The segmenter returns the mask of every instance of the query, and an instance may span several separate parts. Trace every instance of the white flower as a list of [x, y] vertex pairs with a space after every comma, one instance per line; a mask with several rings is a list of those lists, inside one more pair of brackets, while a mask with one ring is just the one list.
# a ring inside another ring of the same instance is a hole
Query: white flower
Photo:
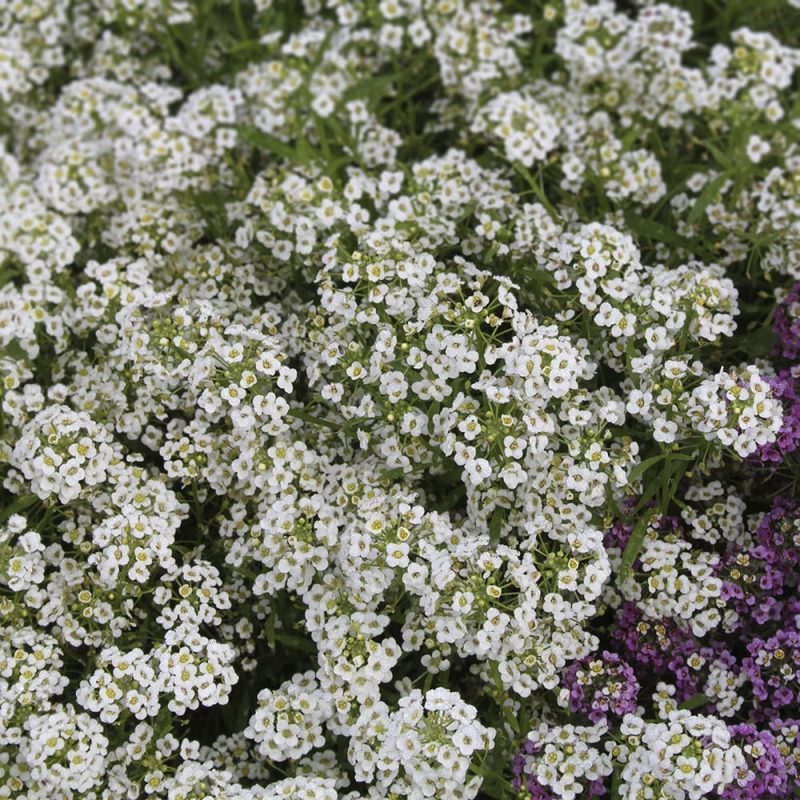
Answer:
[[756, 134], [752, 134], [748, 140], [746, 149], [748, 158], [754, 163], [760, 163], [764, 155], [766, 155], [770, 150], [770, 146], [768, 142]]
[[465, 467], [465, 473], [468, 481], [475, 486], [479, 485], [488, 479], [492, 474], [492, 470], [488, 460], [481, 458], [475, 458], [466, 462]]
[[653, 436], [655, 440], [662, 443], [669, 444], [675, 441], [678, 429], [678, 425], [674, 422], [663, 417], [657, 417], [653, 423]]

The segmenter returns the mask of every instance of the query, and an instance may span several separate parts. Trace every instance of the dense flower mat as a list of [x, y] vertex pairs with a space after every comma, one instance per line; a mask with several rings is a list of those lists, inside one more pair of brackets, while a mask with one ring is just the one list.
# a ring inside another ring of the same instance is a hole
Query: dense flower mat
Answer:
[[795, 799], [800, 793], [800, 363], [800, 2], [796, 0], [598, 0], [2, 0], [0, 9], [0, 799], [345, 800]]

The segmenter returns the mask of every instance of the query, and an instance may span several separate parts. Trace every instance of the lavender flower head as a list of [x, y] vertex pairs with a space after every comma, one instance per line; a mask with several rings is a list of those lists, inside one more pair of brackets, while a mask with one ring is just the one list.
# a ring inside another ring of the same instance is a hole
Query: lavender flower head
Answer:
[[564, 686], [569, 692], [569, 707], [572, 712], [585, 714], [593, 724], [606, 719], [611, 715], [621, 717], [628, 713], [635, 713], [637, 706], [637, 698], [640, 686], [631, 666], [614, 653], [604, 650], [600, 658], [591, 655], [571, 665], [564, 678]]
[[733, 741], [740, 746], [747, 762], [747, 770], [734, 782], [728, 784], [720, 794], [721, 800], [781, 800], [792, 797], [797, 784], [797, 773], [791, 758], [787, 758], [781, 751], [781, 747], [786, 745], [770, 731], [760, 730], [751, 724], [744, 723], [728, 726]]
[[800, 632], [791, 626], [780, 630], [767, 639], [755, 638], [747, 646], [748, 656], [742, 660], [742, 668], [752, 684], [752, 691], [758, 702], [757, 713], [766, 718], [775, 719], [785, 710], [797, 709], [800, 704]]
[[782, 302], [778, 304], [776, 308], [773, 329], [780, 339], [780, 343], [777, 347], [778, 354], [790, 359], [796, 359], [800, 354], [800, 283], [796, 283], [790, 290]]
[[773, 397], [781, 402], [783, 413], [783, 419], [781, 427], [774, 441], [761, 445], [747, 460], [752, 463], [771, 464], [779, 464], [784, 461], [787, 456], [800, 448], [800, 383], [795, 369], [779, 371], [776, 375], [766, 378], [767, 383], [771, 386]]

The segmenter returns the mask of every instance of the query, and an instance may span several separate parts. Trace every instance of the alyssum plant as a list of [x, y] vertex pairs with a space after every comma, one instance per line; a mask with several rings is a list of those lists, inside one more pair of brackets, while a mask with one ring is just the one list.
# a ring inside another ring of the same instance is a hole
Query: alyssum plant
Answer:
[[800, 363], [800, 4], [794, 0], [597, 0], [230, 0], [5, 0], [0, 12], [0, 800], [401, 800], [699, 800], [782, 800], [800, 794]]

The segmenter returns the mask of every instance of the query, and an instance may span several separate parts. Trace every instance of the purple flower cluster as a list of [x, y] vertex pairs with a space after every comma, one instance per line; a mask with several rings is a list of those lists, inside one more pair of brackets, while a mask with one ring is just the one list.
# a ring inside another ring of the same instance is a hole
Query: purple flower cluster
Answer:
[[743, 660], [742, 667], [751, 682], [753, 694], [757, 701], [756, 711], [762, 713], [765, 717], [774, 718], [786, 707], [796, 710], [800, 705], [800, 633], [797, 629], [783, 628], [767, 639], [756, 638], [747, 644], [748, 657]]
[[730, 627], [738, 628], [749, 622], [759, 625], [780, 619], [783, 604], [780, 599], [784, 592], [786, 573], [779, 564], [774, 564], [756, 555], [760, 548], [751, 548], [745, 551], [729, 553], [721, 564], [720, 574], [723, 579], [722, 596], [728, 607], [736, 610], [737, 618]]
[[792, 360], [797, 359], [800, 354], [800, 283], [796, 283], [790, 290], [782, 302], [776, 306], [775, 317], [773, 328], [781, 341], [776, 348], [779, 355]]
[[[626, 660], [636, 665], [638, 670], [633, 675], [639, 674], [669, 681], [676, 687], [676, 702], [682, 702], [700, 693], [712, 662], [724, 665], [733, 672], [738, 672], [737, 660], [723, 641], [705, 643], [670, 620], [666, 619], [653, 621], [643, 618], [634, 603], [626, 603], [621, 609], [613, 633]], [[713, 708], [713, 702], [708, 702], [709, 709]]]
[[[737, 658], [729, 649], [725, 642], [713, 641], [706, 645], [698, 646], [694, 648], [687, 642], [676, 652], [670, 662], [669, 666], [676, 688], [676, 698], [680, 703], [702, 693], [711, 666], [723, 666], [733, 674], [737, 674], [740, 670]], [[712, 713], [716, 711], [716, 702], [709, 700], [706, 707]]]
[[[716, 716], [727, 724], [732, 743], [741, 748], [746, 763], [734, 780], [710, 795], [725, 800], [789, 800], [800, 790], [800, 727], [794, 719], [800, 706], [800, 599], [796, 598], [800, 564], [800, 501], [785, 496], [777, 498], [758, 521], [755, 532], [730, 543], [714, 569], [722, 584], [719, 600], [722, 619], [707, 635], [700, 636], [678, 615], [655, 618], [632, 597], [611, 602], [616, 611], [609, 632], [609, 645], [569, 665], [562, 678], [562, 704], [569, 710], [571, 723], [576, 715], [595, 725], [607, 726], [611, 736], [622, 735], [625, 714], [639, 714], [657, 689], [666, 687], [674, 705], [684, 704], [695, 713]], [[529, 772], [531, 757], [543, 754], [529, 741], [514, 761], [515, 788], [523, 798], [551, 800], [554, 796]], [[608, 550], [623, 550], [633, 529], [627, 521], [617, 520], [604, 534]], [[656, 524], [667, 541], [688, 541], [679, 518], [663, 516]], [[581, 798], [599, 796], [608, 786], [600, 780], [587, 784]], [[652, 575], [652, 566], [640, 574]]]
[[512, 783], [514, 790], [519, 793], [523, 791], [523, 782], [531, 800], [555, 800], [554, 796], [537, 781], [535, 776], [526, 772], [527, 756], [536, 754], [540, 749], [531, 740], [526, 740], [523, 744], [521, 751], [517, 753], [513, 760], [512, 769], [513, 778]]
[[757, 531], [756, 537], [759, 545], [763, 548], [764, 558], [774, 564], [783, 563], [796, 567], [800, 564], [800, 502], [780, 497], [776, 499], [771, 510], [763, 518]]
[[755, 800], [759, 798], [777, 800], [793, 797], [798, 778], [797, 764], [791, 753], [791, 749], [779, 727], [775, 726], [778, 731], [777, 737], [772, 731], [759, 729], [748, 723], [728, 726], [733, 740], [741, 747], [748, 764], [747, 774], [735, 782], [728, 785], [719, 796], [724, 800]]
[[651, 620], [644, 618], [636, 603], [626, 602], [620, 607], [612, 634], [626, 661], [635, 665], [640, 673], [664, 674], [667, 670], [674, 653], [684, 648], [689, 642], [693, 647], [697, 642], [691, 633], [679, 627], [671, 619]]
[[720, 565], [720, 574], [723, 579], [723, 597], [729, 607], [736, 611], [738, 618], [732, 627], [737, 628], [744, 626], [755, 631], [768, 622], [779, 622], [785, 613], [787, 598], [791, 598], [797, 583], [797, 568], [800, 563], [800, 504], [792, 499], [777, 498], [771, 509], [762, 519], [757, 530], [754, 544], [745, 550], [731, 548]]
[[621, 717], [636, 710], [639, 685], [632, 667], [613, 652], [603, 651], [599, 658], [594, 654], [573, 663], [567, 671], [563, 684], [569, 692], [569, 707], [572, 712], [586, 715], [591, 722], [597, 723], [611, 715]]
[[781, 401], [783, 412], [783, 423], [775, 441], [762, 445], [747, 460], [752, 463], [772, 464], [777, 466], [785, 460], [786, 456], [796, 451], [800, 446], [800, 379], [797, 368], [780, 370], [777, 374], [766, 379], [772, 389], [773, 396]]

